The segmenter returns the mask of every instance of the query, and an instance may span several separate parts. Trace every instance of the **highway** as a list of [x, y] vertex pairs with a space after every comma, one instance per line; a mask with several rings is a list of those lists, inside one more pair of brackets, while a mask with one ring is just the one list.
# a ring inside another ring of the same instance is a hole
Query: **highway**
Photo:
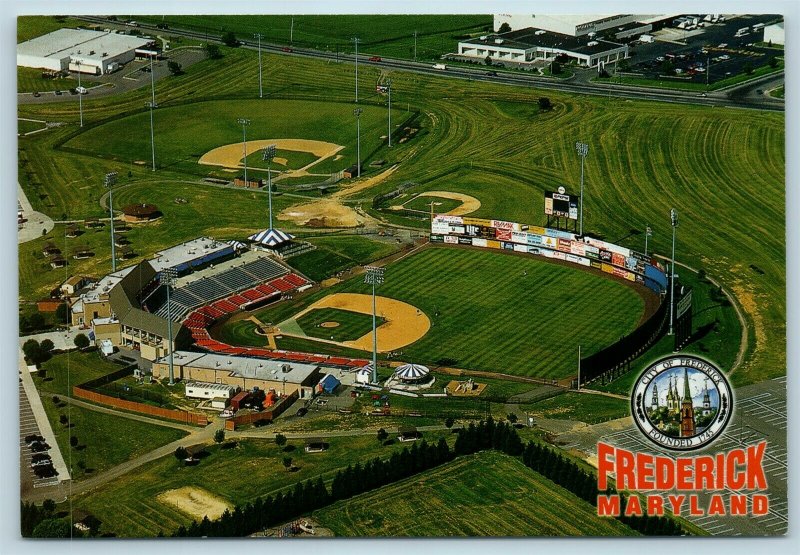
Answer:
[[[368, 55], [359, 55], [358, 63], [382, 68], [457, 79], [477, 81], [596, 96], [612, 96], [621, 100], [641, 100], [710, 106], [778, 111], [784, 111], [784, 101], [763, 95], [737, 94], [740, 88], [749, 90], [756, 81], [783, 79], [783, 72], [720, 91], [712, 92], [705, 97], [694, 91], [681, 91], [677, 90], [594, 83], [579, 79], [555, 79], [522, 74], [499, 72], [495, 75], [488, 75], [486, 68], [478, 69], [455, 67], [450, 66], [445, 70], [434, 69], [432, 63], [383, 58], [379, 61], [370, 61]], [[312, 58], [330, 61], [355, 63], [355, 55], [309, 49], [282, 47], [261, 43], [262, 51], [283, 55]], [[178, 35], [198, 40], [220, 42], [220, 37], [198, 32], [170, 27], [167, 32], [152, 25], [138, 24], [138, 28], [156, 33]], [[82, 20], [93, 23], [111, 24], [106, 18], [83, 16]], [[240, 40], [241, 47], [254, 50], [258, 47], [254, 41]]]

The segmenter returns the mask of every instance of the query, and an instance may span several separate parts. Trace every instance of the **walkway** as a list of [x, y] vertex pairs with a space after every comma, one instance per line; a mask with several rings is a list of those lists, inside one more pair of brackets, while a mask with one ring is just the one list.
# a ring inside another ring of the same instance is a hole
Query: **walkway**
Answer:
[[22, 225], [18, 232], [18, 244], [27, 242], [43, 236], [42, 230], [48, 233], [54, 228], [54, 222], [50, 217], [42, 213], [34, 211], [24, 191], [18, 182], [18, 199], [23, 212], [23, 217], [26, 221]]

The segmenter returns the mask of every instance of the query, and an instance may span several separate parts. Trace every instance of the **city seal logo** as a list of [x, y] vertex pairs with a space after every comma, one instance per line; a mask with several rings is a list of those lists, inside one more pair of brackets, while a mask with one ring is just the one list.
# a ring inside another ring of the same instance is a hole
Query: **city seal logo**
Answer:
[[728, 424], [733, 410], [733, 397], [731, 388], [722, 371], [707, 361], [693, 355], [673, 355], [659, 360], [650, 366], [640, 375], [633, 388], [631, 400], [632, 416], [640, 430], [654, 443], [667, 449], [683, 451], [697, 450], [712, 443], [724, 430]]

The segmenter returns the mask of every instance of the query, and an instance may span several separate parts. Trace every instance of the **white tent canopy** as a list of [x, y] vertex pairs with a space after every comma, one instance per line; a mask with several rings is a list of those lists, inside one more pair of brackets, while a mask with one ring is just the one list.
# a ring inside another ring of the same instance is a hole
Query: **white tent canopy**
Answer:
[[402, 380], [419, 380], [427, 376], [430, 372], [429, 368], [425, 366], [416, 364], [406, 364], [397, 368], [393, 376]]
[[356, 373], [356, 379], [355, 377], [357, 383], [367, 384], [371, 381], [372, 373], [372, 365], [370, 364], [359, 369]]
[[250, 236], [249, 240], [264, 246], [273, 247], [280, 245], [289, 241], [295, 237], [278, 229], [266, 229]]

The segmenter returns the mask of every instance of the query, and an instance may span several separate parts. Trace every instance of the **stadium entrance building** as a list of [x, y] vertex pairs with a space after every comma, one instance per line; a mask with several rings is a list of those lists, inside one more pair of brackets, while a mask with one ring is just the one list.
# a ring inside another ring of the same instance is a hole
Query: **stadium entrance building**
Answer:
[[522, 66], [544, 61], [551, 61], [563, 56], [585, 67], [597, 67], [607, 63], [612, 63], [629, 57], [628, 45], [583, 36], [575, 37], [535, 28], [526, 28], [499, 34], [488, 35], [458, 42], [457, 56], [468, 59], [484, 61], [488, 58], [494, 62]]

